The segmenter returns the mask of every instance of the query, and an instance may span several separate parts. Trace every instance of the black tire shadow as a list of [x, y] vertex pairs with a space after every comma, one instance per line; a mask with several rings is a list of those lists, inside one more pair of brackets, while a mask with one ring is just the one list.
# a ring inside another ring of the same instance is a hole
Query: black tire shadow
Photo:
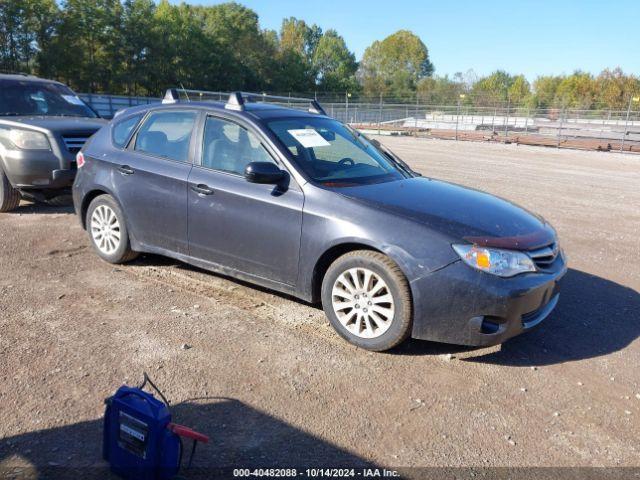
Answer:
[[73, 214], [75, 213], [73, 205], [63, 206], [55, 206], [44, 203], [36, 202], [33, 203], [22, 201], [18, 208], [6, 213], [6, 215], [29, 215], [36, 214], [40, 215], [53, 214]]
[[[560, 300], [554, 312], [535, 329], [505, 342], [499, 350], [484, 355], [470, 356], [464, 361], [510, 366], [542, 366], [586, 359], [609, 354], [624, 349], [640, 336], [640, 294], [635, 290], [600, 277], [576, 270], [570, 269], [562, 281]], [[415, 355], [454, 354], [473, 352], [477, 348], [442, 344], [416, 340], [412, 340], [391, 352], [400, 355]]]
[[237, 285], [280, 297], [306, 306], [322, 310], [322, 305], [318, 303], [310, 303], [291, 295], [256, 284], [233, 277], [201, 268], [175, 259], [154, 254], [143, 253], [132, 262], [131, 265], [162, 267], [173, 267], [180, 270], [197, 272], [223, 279]]
[[[410, 339], [385, 354], [406, 356], [456, 354], [465, 356], [462, 360], [512, 366], [540, 366], [584, 359], [605, 355], [623, 349], [640, 336], [640, 294], [633, 289], [603, 278], [570, 268], [562, 281], [560, 301], [552, 314], [535, 329], [506, 341], [497, 352], [475, 355], [473, 353], [479, 348]], [[321, 305], [308, 303], [294, 297], [247, 282], [212, 272], [161, 256], [144, 254], [135, 263], [142, 265], [162, 265], [214, 275], [239, 285], [281, 297], [313, 308], [322, 309]]]
[[[193, 399], [171, 407], [174, 422], [189, 426], [210, 437], [209, 444], [199, 444], [193, 462], [193, 468], [181, 470], [180, 475], [186, 478], [232, 478], [233, 468], [283, 468], [322, 467], [377, 468], [373, 464], [353, 454], [234, 399], [220, 398]], [[11, 470], [6, 461], [12, 457], [18, 457], [30, 465], [31, 475], [17, 478], [117, 478], [108, 471], [108, 466], [102, 459], [102, 436], [103, 425], [102, 419], [56, 428], [41, 430], [0, 440], [0, 478], [6, 478]], [[190, 455], [191, 445], [189, 439], [185, 444], [183, 467], [187, 463]]]
[[472, 361], [511, 366], [542, 366], [586, 359], [609, 354], [624, 349], [640, 336], [640, 295], [637, 291], [609, 280], [570, 268], [562, 282], [560, 300], [556, 309], [537, 329], [506, 342], [500, 351], [481, 357], [468, 360]]

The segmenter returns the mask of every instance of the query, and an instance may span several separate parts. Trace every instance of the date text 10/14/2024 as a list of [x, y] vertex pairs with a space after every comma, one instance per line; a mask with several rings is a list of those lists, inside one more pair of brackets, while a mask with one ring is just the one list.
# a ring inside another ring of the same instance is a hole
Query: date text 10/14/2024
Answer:
[[234, 477], [250, 477], [309, 478], [397, 478], [401, 476], [397, 471], [381, 468], [364, 468], [360, 469], [340, 468], [308, 468], [303, 470], [299, 470], [294, 468], [285, 468], [281, 469], [275, 468], [267, 469], [234, 469], [233, 474]]

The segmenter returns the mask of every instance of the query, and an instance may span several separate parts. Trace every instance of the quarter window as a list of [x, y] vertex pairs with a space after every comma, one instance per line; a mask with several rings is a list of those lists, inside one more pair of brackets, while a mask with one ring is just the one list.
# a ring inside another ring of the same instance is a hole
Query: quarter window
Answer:
[[208, 117], [205, 126], [203, 151], [202, 166], [217, 170], [243, 175], [247, 165], [252, 162], [275, 162], [261, 144], [258, 138], [252, 133], [235, 123], [212, 117]]
[[189, 145], [196, 118], [196, 112], [190, 111], [161, 111], [150, 114], [138, 132], [135, 145], [135, 150], [170, 159], [183, 162], [188, 162]]
[[129, 140], [131, 132], [138, 123], [142, 115], [135, 115], [118, 123], [113, 127], [112, 136], [114, 145], [120, 148], [125, 147], [128, 140]]

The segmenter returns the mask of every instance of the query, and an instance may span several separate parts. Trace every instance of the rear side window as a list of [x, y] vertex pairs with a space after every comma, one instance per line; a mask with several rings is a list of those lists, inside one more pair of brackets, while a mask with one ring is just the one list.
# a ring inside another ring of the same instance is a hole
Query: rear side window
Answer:
[[190, 141], [196, 118], [197, 113], [192, 111], [161, 111], [150, 114], [138, 132], [135, 145], [135, 150], [181, 162], [189, 162], [188, 154]]
[[112, 132], [112, 140], [114, 145], [120, 148], [124, 148], [129, 140], [131, 133], [139, 121], [143, 114], [139, 114], [126, 119], [114, 125]]

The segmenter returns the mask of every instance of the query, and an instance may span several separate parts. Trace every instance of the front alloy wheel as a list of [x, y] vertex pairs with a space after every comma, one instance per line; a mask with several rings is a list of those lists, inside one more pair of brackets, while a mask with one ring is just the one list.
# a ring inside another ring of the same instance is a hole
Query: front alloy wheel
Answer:
[[359, 347], [374, 351], [383, 351], [395, 347], [409, 336], [412, 324], [412, 302], [408, 283], [403, 273], [394, 261], [380, 252], [367, 250], [359, 250], [345, 254], [334, 261], [325, 274], [322, 285], [322, 301], [325, 312], [335, 330], [344, 338]]
[[389, 328], [393, 321], [395, 308], [393, 296], [384, 280], [374, 272], [366, 268], [352, 268], [342, 273], [335, 281], [332, 291], [332, 304], [334, 311], [340, 322], [349, 332], [357, 337], [371, 339], [383, 335]]

